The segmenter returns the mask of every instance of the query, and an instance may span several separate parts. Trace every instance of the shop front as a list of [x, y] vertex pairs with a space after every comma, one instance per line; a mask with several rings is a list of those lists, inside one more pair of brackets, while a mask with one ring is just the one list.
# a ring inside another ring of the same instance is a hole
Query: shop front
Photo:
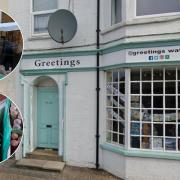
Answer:
[[[179, 167], [178, 161], [180, 158], [180, 112], [180, 62], [180, 53], [178, 45], [174, 46], [162, 43], [156, 47], [149, 43], [145, 44], [138, 43], [133, 45], [129, 44], [126, 48], [103, 55], [102, 65], [106, 63], [105, 72], [105, 84], [106, 90], [104, 103], [106, 104], [106, 112], [104, 116], [106, 120], [106, 134], [105, 143], [101, 143], [102, 155], [102, 164], [103, 168], [119, 177], [126, 179], [157, 179], [167, 179], [173, 176], [175, 180], [179, 178], [177, 167]], [[170, 165], [176, 166], [173, 170], [177, 172], [172, 174], [169, 170]], [[111, 62], [107, 61], [111, 56]], [[118, 58], [122, 60], [118, 62]]]
[[[180, 160], [180, 91], [180, 57], [179, 44], [164, 42], [156, 43], [138, 43], [134, 44], [128, 43], [115, 46], [100, 50], [100, 145], [99, 158], [100, 168], [104, 169], [119, 177], [126, 179], [131, 179], [135, 178], [140, 180], [146, 178], [153, 180], [155, 176], [160, 179], [173, 177], [168, 166], [173, 165], [176, 176], [173, 176], [178, 179], [180, 165], [178, 160]], [[68, 165], [95, 167], [96, 157], [96, 115], [97, 111], [96, 104], [96, 52], [74, 52], [60, 53], [48, 52], [50, 53], [25, 54], [21, 63], [21, 79], [23, 90], [24, 117], [25, 121], [23, 156], [37, 148], [46, 148], [57, 149], [59, 154]]]

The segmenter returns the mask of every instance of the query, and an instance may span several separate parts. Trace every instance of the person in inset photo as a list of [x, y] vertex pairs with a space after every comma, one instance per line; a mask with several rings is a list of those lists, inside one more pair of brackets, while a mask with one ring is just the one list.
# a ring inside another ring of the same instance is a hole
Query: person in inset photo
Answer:
[[23, 123], [21, 115], [16, 105], [8, 98], [3, 95], [0, 94], [0, 162], [7, 160], [15, 151], [18, 147], [21, 141], [23, 133]]
[[3, 12], [0, 12], [0, 79], [4, 77], [14, 70], [20, 59], [22, 54], [23, 44], [22, 35], [17, 23], [13, 20], [10, 16]]

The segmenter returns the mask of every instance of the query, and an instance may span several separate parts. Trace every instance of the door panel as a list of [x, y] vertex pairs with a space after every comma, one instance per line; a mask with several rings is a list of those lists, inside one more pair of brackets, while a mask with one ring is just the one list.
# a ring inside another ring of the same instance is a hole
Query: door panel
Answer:
[[37, 101], [38, 107], [37, 106], [38, 118], [37, 120], [38, 124], [38, 133], [37, 131], [38, 139], [38, 147], [51, 148], [58, 148], [59, 134], [58, 136], [59, 126], [59, 109], [58, 92], [57, 88], [53, 88], [50, 87], [46, 88], [38, 88], [38, 103]]

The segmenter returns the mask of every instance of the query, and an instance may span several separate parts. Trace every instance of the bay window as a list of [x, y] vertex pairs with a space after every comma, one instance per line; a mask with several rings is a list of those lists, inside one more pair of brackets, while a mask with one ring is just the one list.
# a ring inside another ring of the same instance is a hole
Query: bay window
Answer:
[[[119, 145], [129, 144], [128, 148], [132, 149], [151, 150], [169, 152], [180, 152], [180, 70], [176, 67], [170, 67], [164, 68], [158, 67], [160, 68], [149, 68], [127, 69], [129, 82], [125, 81], [125, 70], [121, 69], [116, 69], [106, 72], [106, 133], [107, 131], [106, 142]], [[129, 137], [127, 138], [125, 143], [125, 128]], [[127, 83], [127, 88], [128, 92], [125, 93], [125, 83]], [[126, 112], [129, 116], [125, 117]]]

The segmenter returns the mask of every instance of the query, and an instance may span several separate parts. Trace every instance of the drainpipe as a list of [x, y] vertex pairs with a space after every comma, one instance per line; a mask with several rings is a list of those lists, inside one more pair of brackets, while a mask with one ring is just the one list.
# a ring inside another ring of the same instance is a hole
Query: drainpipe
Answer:
[[97, 0], [97, 23], [96, 36], [97, 34], [96, 38], [97, 42], [96, 41], [97, 51], [97, 70], [96, 83], [97, 81], [96, 88], [97, 93], [96, 96], [97, 100], [96, 104], [97, 102], [97, 106], [96, 123], [96, 168], [98, 171], [99, 167], [99, 137], [100, 139], [99, 130], [99, 98], [100, 100], [99, 95], [100, 91], [99, 74], [99, 61], [100, 55], [99, 51], [100, 47], [100, 0]]

